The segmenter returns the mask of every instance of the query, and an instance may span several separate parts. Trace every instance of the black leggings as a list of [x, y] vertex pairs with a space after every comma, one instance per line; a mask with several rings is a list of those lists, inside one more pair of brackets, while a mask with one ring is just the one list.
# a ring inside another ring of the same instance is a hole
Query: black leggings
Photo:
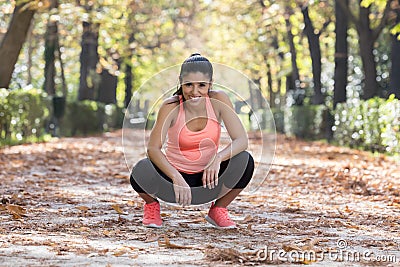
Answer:
[[[212, 189], [207, 188], [203, 188], [202, 178], [203, 172], [193, 174], [189, 174], [181, 172], [180, 173], [191, 188], [192, 194], [192, 204], [203, 204], [216, 199], [221, 191], [223, 185], [228, 188], [233, 189], [242, 189], [246, 187], [250, 181], [252, 177], [254, 169], [254, 161], [252, 156], [247, 151], [243, 151], [228, 160], [221, 162], [220, 168], [218, 185]], [[175, 203], [175, 195], [172, 180], [167, 176], [156, 166], [148, 158], [144, 158], [137, 163], [133, 169], [130, 178], [131, 185], [136, 192], [154, 195], [166, 202]]]

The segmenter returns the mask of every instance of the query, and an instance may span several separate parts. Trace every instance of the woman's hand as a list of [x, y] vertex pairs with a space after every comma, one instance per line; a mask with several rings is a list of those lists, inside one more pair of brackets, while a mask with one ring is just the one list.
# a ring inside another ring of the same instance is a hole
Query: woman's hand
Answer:
[[175, 194], [176, 203], [178, 203], [183, 206], [192, 204], [191, 203], [192, 196], [191, 191], [191, 189], [183, 177], [180, 177], [173, 180], [173, 186]]
[[205, 188], [206, 188], [208, 184], [208, 188], [211, 189], [217, 186], [218, 184], [218, 176], [220, 168], [221, 161], [220, 157], [216, 156], [209, 162], [204, 170], [202, 180], [204, 189]]

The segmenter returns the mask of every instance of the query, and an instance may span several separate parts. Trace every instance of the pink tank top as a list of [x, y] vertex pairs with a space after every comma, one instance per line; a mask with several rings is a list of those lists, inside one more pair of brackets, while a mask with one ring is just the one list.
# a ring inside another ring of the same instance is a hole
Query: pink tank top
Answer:
[[203, 171], [206, 166], [209, 162], [216, 154], [218, 149], [221, 131], [221, 126], [217, 119], [210, 100], [208, 96], [206, 97], [207, 123], [204, 129], [194, 132], [187, 128], [185, 120], [185, 113], [183, 106], [182, 96], [179, 96], [179, 112], [175, 123], [168, 131], [168, 137], [166, 149], [166, 157], [170, 164], [176, 168], [179, 171], [190, 174], [197, 173]]

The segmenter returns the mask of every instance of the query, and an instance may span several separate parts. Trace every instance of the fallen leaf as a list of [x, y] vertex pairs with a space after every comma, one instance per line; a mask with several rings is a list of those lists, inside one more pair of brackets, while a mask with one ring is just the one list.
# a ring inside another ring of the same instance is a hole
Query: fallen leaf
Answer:
[[282, 248], [285, 252], [294, 251], [302, 251], [302, 249], [298, 246], [294, 244], [284, 244], [283, 243]]
[[344, 210], [344, 211], [348, 213], [352, 212], [352, 209], [351, 211], [347, 205], [346, 206]]
[[301, 209], [298, 207], [289, 206], [285, 208], [281, 211], [283, 212], [288, 213], [296, 213], [300, 211]]
[[86, 206], [77, 206], [76, 208], [80, 210], [85, 212], [89, 210], [90, 208]]
[[123, 212], [121, 208], [120, 208], [118, 204], [113, 204], [112, 207], [118, 214], [127, 214]]
[[146, 240], [143, 242], [148, 243], [153, 242], [158, 240], [159, 239], [159, 235], [155, 233], [148, 233], [150, 234], [146, 235]]
[[124, 255], [126, 252], [126, 250], [122, 248], [119, 249], [112, 254], [117, 257]]
[[129, 246], [124, 246], [124, 247], [133, 251], [138, 250], [138, 248], [137, 247]]
[[205, 256], [208, 260], [215, 261], [227, 261], [238, 262], [243, 263], [241, 262], [249, 261], [249, 255], [246, 253], [239, 252], [238, 250], [231, 248], [214, 248], [210, 249], [206, 249], [204, 252]]
[[98, 251], [98, 255], [103, 256], [108, 252], [109, 252], [109, 249], [103, 249]]
[[110, 237], [111, 235], [111, 231], [107, 230], [104, 230], [103, 233], [105, 236]]
[[201, 217], [202, 218], [198, 218], [188, 221], [190, 223], [195, 223], [193, 224], [201, 223], [205, 222], [205, 219]]
[[20, 206], [17, 205], [7, 204], [6, 207], [7, 210], [11, 212], [17, 213], [21, 215], [24, 215], [26, 212], [26, 210]]
[[125, 179], [129, 178], [129, 174], [126, 174], [117, 173], [113, 174], [113, 177], [119, 179]]
[[23, 208], [17, 205], [7, 204], [6, 207], [6, 209], [10, 212], [14, 219], [21, 219], [23, 215], [24, 217], [26, 213], [26, 210]]
[[[165, 247], [175, 249], [192, 249], [195, 247], [191, 246], [184, 246], [180, 245], [172, 244], [169, 239], [166, 235], [163, 235], [162, 237], [158, 239], [158, 245], [161, 247]], [[164, 241], [161, 240], [163, 239]]]
[[135, 204], [137, 203], [131, 200], [128, 200], [127, 203], [128, 206], [131, 206], [136, 207], [137, 204]]
[[303, 259], [299, 260], [294, 260], [293, 263], [302, 264], [309, 265], [316, 262], [316, 260], [312, 260]]
[[251, 215], [247, 215], [242, 221], [242, 223], [247, 223], [253, 220], [253, 217]]

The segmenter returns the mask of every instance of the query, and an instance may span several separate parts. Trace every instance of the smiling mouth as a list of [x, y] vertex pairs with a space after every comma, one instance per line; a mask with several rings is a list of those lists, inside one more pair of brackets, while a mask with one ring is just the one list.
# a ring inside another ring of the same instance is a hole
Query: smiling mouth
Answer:
[[201, 97], [202, 96], [189, 96], [189, 100], [199, 100]]

